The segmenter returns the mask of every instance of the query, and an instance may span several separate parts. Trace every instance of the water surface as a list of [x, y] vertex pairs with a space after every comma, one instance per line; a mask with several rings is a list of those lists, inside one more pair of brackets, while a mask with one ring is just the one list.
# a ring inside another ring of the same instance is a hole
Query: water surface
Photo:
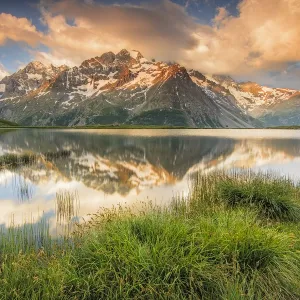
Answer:
[[[250, 168], [254, 170], [272, 171], [300, 180], [300, 131], [292, 130], [116, 130], [63, 130], [22, 129], [18, 130], [0, 130], [0, 156], [11, 154], [19, 155], [26, 153], [34, 154], [37, 158], [33, 163], [15, 168], [0, 169], [0, 226], [21, 225], [25, 222], [35, 223], [43, 219], [49, 220], [52, 232], [56, 231], [59, 224], [82, 218], [88, 219], [90, 214], [95, 212], [101, 207], [108, 207], [125, 203], [129, 205], [138, 201], [152, 201], [158, 203], [167, 203], [176, 193], [187, 194], [189, 190], [189, 176], [199, 171], [212, 172], [217, 169]], [[60, 198], [70, 197], [71, 207], [66, 208]]]

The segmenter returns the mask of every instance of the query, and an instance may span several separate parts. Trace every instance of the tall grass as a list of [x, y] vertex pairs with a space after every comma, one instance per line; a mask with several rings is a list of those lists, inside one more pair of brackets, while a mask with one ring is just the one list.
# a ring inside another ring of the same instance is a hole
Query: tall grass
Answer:
[[33, 219], [26, 222], [22, 225], [14, 225], [14, 221], [13, 218], [10, 225], [7, 229], [4, 226], [0, 227], [0, 260], [4, 257], [14, 257], [20, 253], [28, 253], [34, 251], [38, 251], [41, 249], [46, 249], [50, 250], [52, 246], [52, 239], [49, 233], [49, 225], [47, 221], [43, 220], [35, 223]]
[[56, 193], [56, 214], [57, 222], [61, 224], [64, 223], [70, 223], [73, 218], [78, 216], [79, 208], [79, 199], [78, 192], [76, 191], [72, 192], [67, 190], [61, 190]]
[[[177, 198], [167, 207], [148, 206], [138, 210], [119, 207], [111, 210], [101, 210], [93, 216], [89, 222], [78, 227], [73, 236], [72, 247], [55, 247], [53, 242], [44, 248], [28, 247], [21, 247], [9, 254], [9, 244], [12, 250], [15, 244], [20, 242], [11, 239], [3, 250], [0, 277], [0, 298], [7, 299], [273, 299], [300, 299], [300, 241], [298, 213], [299, 209], [299, 187], [290, 180], [267, 174], [255, 174], [250, 172], [228, 174], [220, 172], [209, 175], [198, 174], [193, 180], [193, 187], [188, 198]], [[61, 209], [68, 220], [73, 213], [62, 204]], [[63, 194], [62, 199], [70, 199], [68, 194]]]
[[253, 208], [257, 209], [263, 218], [275, 220], [300, 221], [300, 190], [291, 179], [279, 177], [273, 174], [255, 174], [251, 172], [245, 173], [237, 173], [219, 180], [218, 185], [218, 191], [222, 200], [231, 207], [240, 206], [244, 206], [248, 208]]

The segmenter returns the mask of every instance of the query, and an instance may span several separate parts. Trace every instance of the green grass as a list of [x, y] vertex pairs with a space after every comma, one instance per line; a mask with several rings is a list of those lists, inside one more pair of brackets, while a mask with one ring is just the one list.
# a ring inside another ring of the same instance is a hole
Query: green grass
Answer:
[[296, 126], [298, 125], [293, 125], [289, 126], [280, 126], [270, 127], [267, 129], [300, 129], [300, 125]]
[[[271, 299], [300, 299], [300, 240], [299, 203], [300, 187], [287, 179], [268, 174], [255, 174], [250, 172], [226, 174], [221, 172], [209, 175], [198, 174], [193, 180], [194, 185], [188, 198], [174, 198], [171, 204], [165, 207], [159, 207], [149, 204], [145, 204], [130, 208], [120, 207], [110, 210], [104, 209], [91, 216], [91, 220], [77, 228], [74, 234], [62, 241], [57, 241], [47, 234], [47, 226], [43, 226], [35, 233], [33, 225], [25, 230], [21, 228], [2, 233], [0, 247], [0, 299]], [[73, 214], [74, 203], [72, 194], [64, 193], [58, 195], [58, 204], [68, 217]], [[37, 245], [32, 238], [34, 234], [40, 237]], [[71, 214], [68, 207], [70, 202]]]
[[18, 127], [19, 125], [17, 123], [8, 121], [6, 120], [0, 119], [0, 127]]
[[[19, 126], [16, 128], [39, 129], [65, 129], [63, 130], [70, 129], [199, 129], [201, 128], [197, 128], [185, 126], [181, 126], [161, 125], [145, 125], [131, 124], [133, 125], [127, 124], [109, 124], [105, 125], [97, 124], [90, 124], [92, 125], [78, 126]], [[207, 128], [202, 128], [205, 129], [209, 129]], [[1, 124], [0, 127], [1, 129]]]
[[226, 180], [220, 180], [219, 184], [220, 196], [229, 206], [243, 206], [249, 208], [256, 208], [262, 216], [263, 218], [267, 219], [293, 221], [300, 221], [300, 209], [299, 205], [300, 201], [300, 196], [299, 189], [294, 186], [293, 182], [287, 179], [277, 177], [272, 175], [264, 176], [251, 174], [247, 176], [239, 174], [236, 174], [236, 176], [231, 178], [226, 178]]

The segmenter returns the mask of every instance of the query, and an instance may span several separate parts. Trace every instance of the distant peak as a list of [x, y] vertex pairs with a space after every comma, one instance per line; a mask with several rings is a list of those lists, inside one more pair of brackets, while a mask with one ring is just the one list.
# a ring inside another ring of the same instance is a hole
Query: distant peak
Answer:
[[47, 69], [47, 66], [46, 66], [42, 63], [38, 61], [33, 61], [29, 63], [25, 68], [20, 70], [22, 72], [28, 73], [32, 73], [41, 72]]
[[102, 63], [107, 65], [113, 63], [116, 57], [116, 56], [113, 52], [109, 51], [111, 52], [107, 52], [101, 55], [100, 59]]
[[122, 49], [116, 56], [117, 58], [130, 57], [130, 52], [126, 49]]
[[131, 50], [130, 53], [131, 57], [132, 57], [137, 60], [139, 60], [145, 57], [137, 50]]
[[44, 68], [45, 66], [42, 62], [38, 61], [34, 61], [30, 62], [27, 66], [28, 66], [36, 68]]
[[223, 82], [235, 82], [233, 78], [228, 75], [212, 75], [213, 78], [218, 81]]
[[138, 61], [143, 58], [144, 58], [142, 54], [138, 51], [136, 50], [132, 50], [128, 51], [127, 49], [122, 49], [116, 56], [116, 58], [120, 60], [129, 60], [133, 58], [134, 59]]

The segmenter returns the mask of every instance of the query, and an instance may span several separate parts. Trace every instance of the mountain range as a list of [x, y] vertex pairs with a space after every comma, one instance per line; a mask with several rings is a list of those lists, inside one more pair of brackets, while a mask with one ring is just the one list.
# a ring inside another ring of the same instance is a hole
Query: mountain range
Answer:
[[31, 62], [26, 67], [11, 75], [5, 76], [0, 82], [0, 118], [26, 125], [68, 126], [98, 124], [126, 124], [159, 125], [216, 128], [230, 127], [239, 128], [246, 128], [279, 125], [300, 125], [300, 92], [295, 90], [265, 87], [252, 82], [238, 83], [228, 76], [212, 75], [203, 74], [195, 70], [188, 70], [179, 64], [151, 61], [146, 59], [139, 51], [129, 51], [125, 49], [116, 54], [109, 52], [84, 61], [81, 65], [76, 67], [46, 65], [39, 62]]

